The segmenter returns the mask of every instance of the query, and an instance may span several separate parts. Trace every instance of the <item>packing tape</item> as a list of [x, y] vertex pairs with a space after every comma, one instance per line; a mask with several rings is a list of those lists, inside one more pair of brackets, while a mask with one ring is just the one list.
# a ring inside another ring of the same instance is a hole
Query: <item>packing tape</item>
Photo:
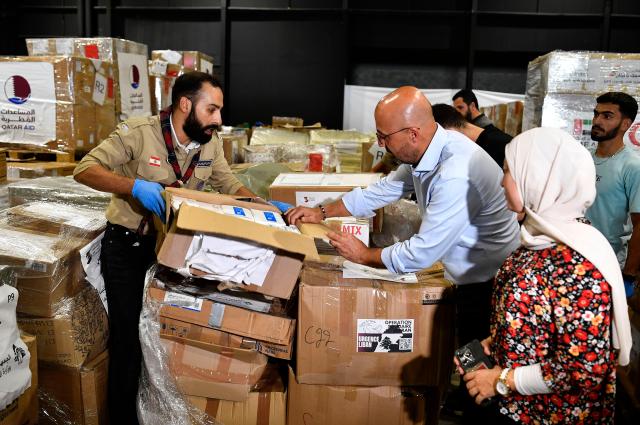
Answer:
[[217, 417], [220, 400], [207, 398], [206, 404], [205, 407], [205, 413], [210, 416], [210, 417], [215, 418]]
[[344, 390], [344, 399], [349, 402], [355, 402], [357, 398], [358, 393], [358, 389], [354, 388], [344, 387], [343, 392]]

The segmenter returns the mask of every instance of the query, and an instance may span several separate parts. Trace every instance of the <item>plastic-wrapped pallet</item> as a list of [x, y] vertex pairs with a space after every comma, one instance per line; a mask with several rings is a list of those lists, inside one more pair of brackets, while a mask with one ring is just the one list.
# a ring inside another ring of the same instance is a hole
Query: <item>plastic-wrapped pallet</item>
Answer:
[[252, 132], [250, 143], [251, 146], [262, 145], [287, 144], [291, 143], [300, 144], [309, 144], [309, 136], [308, 134], [279, 128], [255, 127]]
[[[305, 171], [328, 172], [335, 172], [340, 164], [338, 154], [334, 145], [285, 143], [287, 144], [275, 144], [253, 145], [244, 147], [245, 155], [245, 162], [254, 164], [267, 163], [300, 163], [304, 165]], [[318, 160], [313, 160], [315, 156]]]
[[[573, 52], [553, 51], [530, 62], [528, 66], [522, 131], [541, 126], [561, 128], [571, 134], [590, 150], [595, 149], [595, 143], [589, 138], [596, 98], [601, 94], [611, 91], [622, 91], [640, 100], [640, 54], [593, 52], [577, 51]], [[640, 116], [625, 135], [625, 143], [640, 152]]]
[[3, 123], [0, 129], [0, 145], [19, 149], [32, 148], [56, 151], [72, 151], [94, 145], [96, 141], [96, 107], [102, 107], [95, 97], [94, 87], [97, 80], [97, 75], [93, 63], [86, 58], [74, 57], [0, 57], [0, 80], [6, 81], [5, 90], [6, 97], [0, 97], [0, 118]]
[[42, 177], [40, 178], [10, 183], [7, 188], [10, 206], [15, 206], [30, 202], [42, 201], [47, 202], [62, 203], [77, 206], [84, 206], [106, 210], [111, 198], [111, 194], [95, 190], [76, 182], [72, 177]]
[[213, 70], [214, 58], [202, 52], [196, 51], [155, 50], [154, 49], [151, 53], [151, 57], [152, 61], [161, 61], [168, 64], [179, 65], [183, 67], [185, 72], [198, 71], [208, 73], [213, 75]]
[[147, 116], [151, 114], [151, 103], [148, 74], [148, 48], [145, 44], [123, 39], [104, 37], [96, 37], [94, 38], [38, 38], [26, 39], [27, 48], [30, 56], [57, 55], [83, 57], [96, 60], [96, 65], [100, 61], [105, 61], [114, 66], [113, 79], [109, 80], [108, 75], [102, 82], [106, 85], [113, 88], [116, 115], [122, 120], [136, 116]]

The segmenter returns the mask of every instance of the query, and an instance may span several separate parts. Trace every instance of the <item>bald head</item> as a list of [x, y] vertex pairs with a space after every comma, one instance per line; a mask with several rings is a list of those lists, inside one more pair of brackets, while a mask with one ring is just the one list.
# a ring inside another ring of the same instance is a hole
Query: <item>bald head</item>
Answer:
[[384, 127], [388, 126], [400, 128], [405, 127], [426, 127], [434, 121], [430, 102], [418, 88], [410, 86], [403, 86], [384, 96], [377, 105], [375, 111], [375, 118], [378, 125]]

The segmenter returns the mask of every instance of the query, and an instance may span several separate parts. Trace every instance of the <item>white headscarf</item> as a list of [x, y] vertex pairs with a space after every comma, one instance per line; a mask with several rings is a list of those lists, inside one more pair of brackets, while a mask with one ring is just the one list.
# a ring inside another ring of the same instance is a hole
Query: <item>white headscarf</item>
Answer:
[[586, 210], [593, 202], [596, 196], [595, 181], [595, 168], [591, 155], [582, 145], [562, 130], [550, 128], [535, 128], [518, 135], [505, 148], [505, 158], [510, 172], [515, 181], [527, 215], [521, 229], [521, 243], [529, 249], [543, 249], [557, 242], [565, 244], [581, 254], [599, 270], [611, 288], [613, 309], [612, 334], [614, 347], [619, 350], [618, 362], [622, 365], [628, 364], [631, 346], [631, 333], [623, 281], [616, 255], [605, 237], [592, 226], [578, 222], [576, 218], [583, 217]]

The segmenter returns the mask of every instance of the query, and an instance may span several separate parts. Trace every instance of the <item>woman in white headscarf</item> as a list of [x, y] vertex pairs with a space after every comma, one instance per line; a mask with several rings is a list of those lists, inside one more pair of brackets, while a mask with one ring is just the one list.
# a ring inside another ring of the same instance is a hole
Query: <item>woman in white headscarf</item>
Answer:
[[463, 377], [470, 395], [479, 403], [492, 396], [497, 402], [500, 422], [555, 424], [613, 423], [615, 396], [615, 364], [628, 365], [631, 343], [631, 335], [622, 276], [614, 253], [604, 236], [584, 220], [584, 214], [595, 198], [595, 168], [589, 152], [569, 135], [559, 129], [537, 128], [520, 134], [506, 147], [505, 168], [503, 183], [509, 209], [525, 216], [521, 231], [521, 247], [508, 258], [498, 272], [494, 286], [491, 336], [483, 341], [486, 353], [493, 357], [497, 367], [468, 373]]

